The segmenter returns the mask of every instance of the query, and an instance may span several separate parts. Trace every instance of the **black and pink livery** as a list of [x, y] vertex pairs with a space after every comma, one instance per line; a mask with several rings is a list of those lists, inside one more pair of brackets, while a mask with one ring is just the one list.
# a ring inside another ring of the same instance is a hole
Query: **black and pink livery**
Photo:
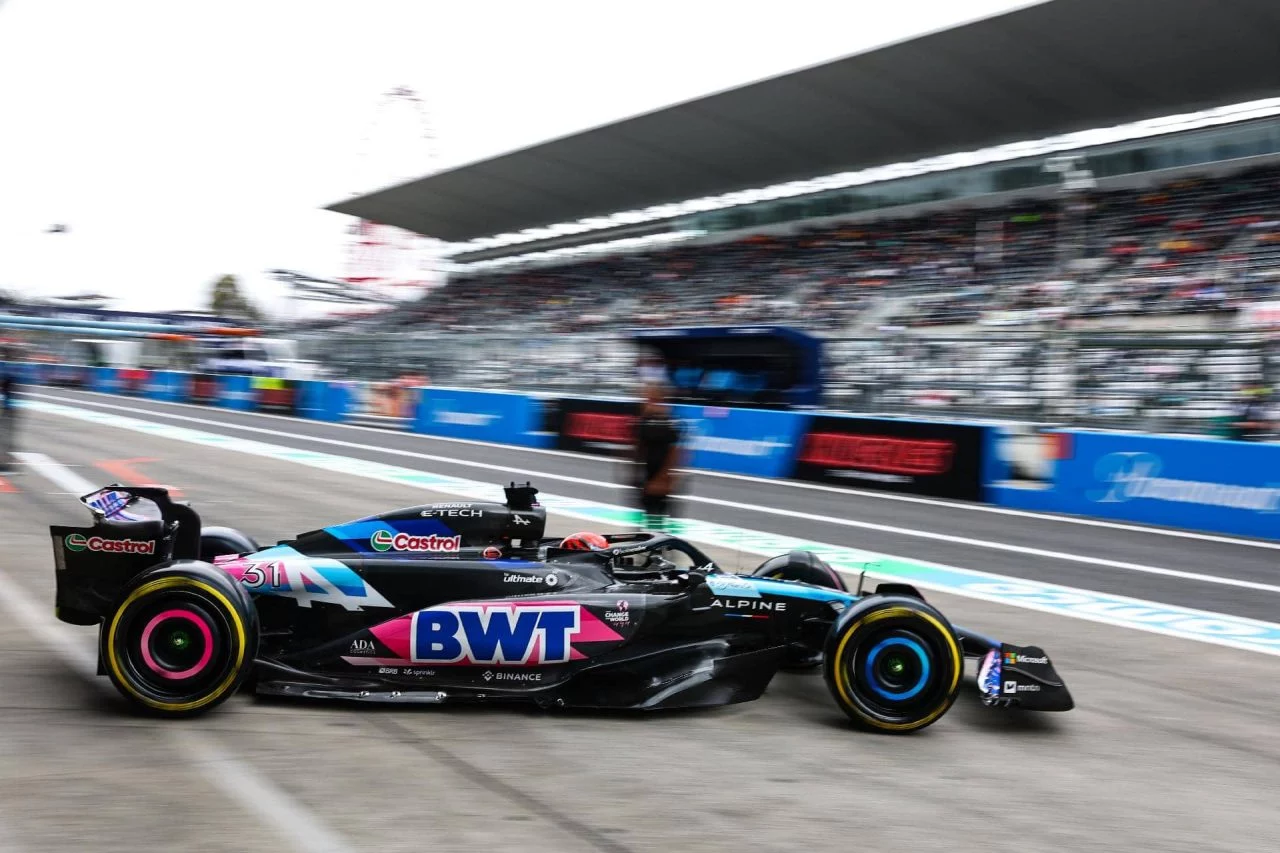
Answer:
[[884, 583], [871, 593], [849, 591], [842, 577], [810, 552], [795, 552], [769, 560], [750, 576], [728, 573], [683, 539], [657, 533], [610, 535], [604, 550], [569, 550], [544, 535], [546, 516], [532, 487], [512, 485], [504, 502], [459, 502], [410, 507], [311, 531], [263, 549], [235, 530], [203, 527], [196, 512], [159, 489], [109, 486], [82, 499], [96, 517], [92, 528], [53, 527], [59, 618], [100, 627], [100, 668], [136, 706], [173, 716], [207, 711], [246, 684], [260, 695], [407, 703], [520, 700], [550, 707], [649, 709], [723, 705], [756, 699], [781, 667], [822, 666], [835, 701], [855, 721], [871, 729], [908, 732], [936, 721], [955, 699], [966, 656], [983, 658], [980, 685], [986, 704], [1066, 711], [1073, 701], [1042, 650], [1008, 645], [951, 625], [910, 586]]

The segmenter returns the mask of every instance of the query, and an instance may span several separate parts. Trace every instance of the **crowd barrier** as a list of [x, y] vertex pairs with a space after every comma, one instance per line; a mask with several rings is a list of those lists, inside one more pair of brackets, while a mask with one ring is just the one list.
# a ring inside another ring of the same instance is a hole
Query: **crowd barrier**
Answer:
[[1280, 445], [1189, 437], [1164, 437], [1130, 433], [990, 427], [987, 434], [991, 463], [986, 490], [987, 500], [1000, 506], [1280, 540]]
[[[687, 465], [699, 469], [989, 503], [1007, 507], [1280, 540], [1280, 446], [1214, 439], [981, 424], [677, 404], [672, 411], [682, 428]], [[393, 419], [407, 429], [433, 436], [624, 457], [630, 454], [639, 402], [622, 398], [556, 397], [458, 388], [424, 387], [412, 389], [404, 416]], [[337, 423], [358, 421], [376, 396], [359, 383], [284, 380], [236, 376], [24, 363], [14, 366], [21, 383], [79, 388], [163, 401], [193, 403], [244, 411], [260, 411]]]

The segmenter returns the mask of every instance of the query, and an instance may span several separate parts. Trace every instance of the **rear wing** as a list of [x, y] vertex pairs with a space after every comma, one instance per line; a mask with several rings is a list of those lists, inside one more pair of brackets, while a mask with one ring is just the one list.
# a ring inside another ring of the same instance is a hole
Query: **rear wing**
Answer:
[[176, 559], [195, 559], [199, 557], [201, 522], [196, 512], [185, 503], [173, 502], [166, 489], [154, 487], [133, 487], [113, 484], [79, 498], [93, 515], [93, 525], [86, 527], [55, 525], [49, 528], [54, 553], [56, 586], [55, 613], [60, 620], [74, 624], [96, 624], [113, 611], [121, 592], [137, 574], [160, 563]]

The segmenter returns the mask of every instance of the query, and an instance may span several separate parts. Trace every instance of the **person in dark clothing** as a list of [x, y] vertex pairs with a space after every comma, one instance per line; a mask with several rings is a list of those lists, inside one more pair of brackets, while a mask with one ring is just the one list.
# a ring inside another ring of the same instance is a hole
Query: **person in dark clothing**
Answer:
[[681, 435], [679, 426], [666, 403], [664, 390], [660, 384], [650, 384], [647, 388], [644, 402], [636, 426], [635, 458], [637, 475], [636, 480], [639, 507], [644, 513], [643, 525], [648, 529], [666, 529], [668, 518], [673, 515], [672, 498], [675, 488], [676, 472], [681, 460], [680, 443]]

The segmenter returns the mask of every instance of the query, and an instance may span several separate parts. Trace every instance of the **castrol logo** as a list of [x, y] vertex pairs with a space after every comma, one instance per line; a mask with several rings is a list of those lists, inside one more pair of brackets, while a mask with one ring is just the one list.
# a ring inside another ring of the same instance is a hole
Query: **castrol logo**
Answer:
[[461, 545], [461, 536], [441, 536], [434, 534], [426, 536], [416, 536], [404, 533], [393, 534], [385, 530], [378, 530], [373, 533], [370, 539], [371, 546], [378, 552], [396, 551], [413, 552], [457, 552]]
[[69, 551], [76, 552], [90, 551], [95, 552], [148, 555], [155, 554], [155, 540], [106, 539], [96, 536], [88, 537], [78, 533], [73, 533], [65, 537], [64, 544]]

